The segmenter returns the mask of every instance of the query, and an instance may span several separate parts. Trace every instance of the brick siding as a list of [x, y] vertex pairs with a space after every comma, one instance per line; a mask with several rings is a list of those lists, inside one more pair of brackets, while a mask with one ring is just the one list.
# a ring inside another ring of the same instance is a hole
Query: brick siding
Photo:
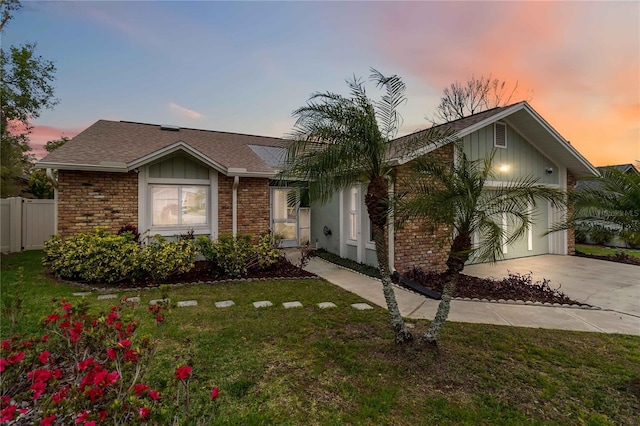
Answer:
[[[402, 275], [415, 267], [430, 271], [443, 272], [446, 268], [446, 262], [450, 248], [452, 233], [450, 227], [440, 227], [435, 229], [426, 222], [421, 220], [412, 220], [404, 223], [402, 227], [395, 230], [394, 266]], [[451, 144], [436, 150], [428, 155], [439, 157], [442, 161], [453, 163], [453, 146]], [[410, 166], [406, 164], [396, 168], [396, 193], [401, 189], [402, 181], [410, 175]]]
[[116, 173], [60, 170], [58, 177], [58, 233], [62, 236], [67, 236], [81, 232], [90, 232], [99, 226], [104, 226], [113, 232], [117, 232], [123, 225], [130, 224], [137, 226], [138, 214], [138, 178], [136, 172]]
[[[256, 236], [270, 229], [270, 197], [269, 180], [262, 178], [242, 178], [241, 176], [237, 190], [238, 195], [237, 230], [239, 234], [251, 234]], [[219, 233], [232, 233], [232, 197], [233, 177], [228, 177], [223, 175], [219, 175], [218, 200], [219, 198], [218, 211], [218, 227]]]

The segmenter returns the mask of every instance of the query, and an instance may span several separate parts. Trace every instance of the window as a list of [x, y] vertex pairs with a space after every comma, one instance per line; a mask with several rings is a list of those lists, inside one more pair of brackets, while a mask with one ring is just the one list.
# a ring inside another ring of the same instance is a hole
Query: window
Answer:
[[352, 240], [357, 240], [358, 230], [358, 188], [352, 188], [350, 192], [349, 222], [349, 238]]
[[208, 216], [207, 205], [208, 205], [207, 198], [208, 186], [164, 185], [151, 185], [152, 215], [152, 226], [181, 226], [206, 225]]
[[494, 123], [494, 146], [500, 148], [507, 148], [507, 128], [506, 124], [502, 123]]

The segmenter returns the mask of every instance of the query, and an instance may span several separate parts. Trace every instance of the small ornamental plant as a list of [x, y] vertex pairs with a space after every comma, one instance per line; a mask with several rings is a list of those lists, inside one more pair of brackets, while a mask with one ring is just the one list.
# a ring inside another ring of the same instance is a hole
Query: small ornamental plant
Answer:
[[[106, 313], [95, 316], [87, 313], [86, 304], [74, 305], [62, 299], [54, 311], [43, 320], [43, 335], [27, 337], [15, 336], [0, 343], [0, 424], [67, 425], [93, 426], [97, 425], [156, 424], [162, 421], [160, 413], [166, 413], [173, 408], [172, 403], [166, 406], [160, 392], [144, 380], [146, 367], [154, 354], [155, 342], [136, 336], [138, 322], [122, 312], [128, 303], [113, 307]], [[193, 367], [184, 365], [177, 368], [175, 378], [179, 386], [187, 386]], [[215, 388], [211, 390], [211, 399], [217, 398], [220, 391]]]

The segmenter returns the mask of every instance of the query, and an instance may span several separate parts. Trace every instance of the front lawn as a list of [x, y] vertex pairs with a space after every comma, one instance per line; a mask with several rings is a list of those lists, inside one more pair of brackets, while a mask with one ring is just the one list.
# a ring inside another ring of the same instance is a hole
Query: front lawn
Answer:
[[640, 258], [640, 250], [636, 249], [632, 249], [613, 247], [609, 247], [596, 245], [586, 244], [576, 244], [576, 251], [579, 251], [585, 254], [594, 255], [607, 256], [611, 256], [621, 252], [623, 252], [627, 255]]
[[[132, 310], [140, 325], [139, 332], [157, 339], [157, 354], [149, 366], [149, 381], [164, 395], [174, 371], [176, 356], [192, 353], [194, 391], [206, 400], [212, 385], [220, 387], [220, 396], [193, 419], [208, 419], [206, 424], [318, 424], [423, 425], [472, 424], [590, 424], [595, 425], [640, 424], [640, 337], [447, 322], [438, 351], [418, 344], [396, 348], [385, 310], [355, 311], [349, 304], [365, 301], [321, 279], [307, 279], [176, 286], [168, 291], [172, 301], [197, 299], [198, 307], [173, 308], [160, 327], [146, 311], [148, 300], [161, 297], [160, 289], [118, 291], [118, 296], [141, 296], [142, 302]], [[18, 332], [37, 333], [40, 321], [51, 311], [51, 297], [79, 300], [71, 294], [83, 290], [75, 286], [57, 282], [43, 275], [40, 263], [42, 252], [28, 252], [2, 257], [2, 298], [17, 275], [17, 267], [24, 266], [24, 282], [21, 289], [27, 314], [18, 325]], [[95, 293], [87, 298], [92, 312], [107, 311], [115, 300], [97, 300]], [[272, 308], [254, 309], [252, 301], [272, 300]], [[305, 308], [283, 309], [282, 302], [299, 300]], [[236, 306], [215, 309], [214, 301], [233, 300]], [[9, 338], [9, 323], [3, 316], [1, 325], [2, 339]], [[428, 321], [415, 321], [415, 333], [426, 330]], [[337, 308], [322, 310], [315, 305], [330, 300]]]

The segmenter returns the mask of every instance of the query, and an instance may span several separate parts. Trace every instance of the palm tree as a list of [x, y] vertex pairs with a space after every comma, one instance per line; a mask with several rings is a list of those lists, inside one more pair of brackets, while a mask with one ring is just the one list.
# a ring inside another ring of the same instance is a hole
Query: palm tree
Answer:
[[574, 204], [574, 211], [567, 224], [561, 224], [556, 228], [563, 229], [570, 227], [583, 227], [590, 224], [594, 224], [608, 228], [611, 232], [631, 246], [640, 245], [640, 174], [632, 170], [627, 172], [611, 167], [603, 172], [600, 178], [573, 193], [571, 198]]
[[[474, 260], [494, 262], [502, 256], [503, 245], [512, 243], [524, 236], [532, 222], [531, 209], [539, 200], [547, 200], [557, 203], [562, 197], [562, 192], [537, 184], [536, 178], [522, 178], [490, 189], [485, 187], [486, 182], [494, 179], [492, 163], [493, 154], [486, 159], [470, 160], [465, 154], [462, 145], [456, 142], [455, 153], [457, 159], [452, 166], [428, 157], [418, 158], [412, 165], [412, 177], [406, 184], [407, 188], [398, 204], [397, 215], [401, 220], [424, 219], [435, 227], [444, 226], [452, 228], [454, 233], [446, 266], [447, 279], [434, 321], [422, 338], [432, 344], [437, 344], [439, 333], [449, 314], [450, 302], [455, 291], [459, 276], [468, 260], [473, 256]], [[475, 244], [472, 238], [474, 234], [482, 237]], [[506, 231], [502, 225], [506, 218], [508, 226]]]
[[355, 77], [347, 81], [350, 91], [349, 97], [330, 92], [313, 94], [304, 106], [292, 113], [297, 119], [280, 178], [310, 181], [309, 194], [312, 201], [327, 202], [335, 192], [366, 184], [365, 202], [372, 227], [384, 295], [395, 336], [396, 343], [402, 343], [413, 339], [412, 333], [406, 327], [398, 307], [391, 282], [386, 234], [389, 208], [389, 186], [393, 178], [391, 157], [431, 143], [434, 139], [435, 131], [412, 138], [401, 147], [394, 147], [391, 140], [396, 134], [401, 123], [401, 117], [397, 111], [398, 107], [406, 101], [404, 94], [406, 86], [398, 76], [386, 77], [373, 68], [370, 80], [386, 92], [379, 101], [373, 101], [367, 96], [363, 81]]

